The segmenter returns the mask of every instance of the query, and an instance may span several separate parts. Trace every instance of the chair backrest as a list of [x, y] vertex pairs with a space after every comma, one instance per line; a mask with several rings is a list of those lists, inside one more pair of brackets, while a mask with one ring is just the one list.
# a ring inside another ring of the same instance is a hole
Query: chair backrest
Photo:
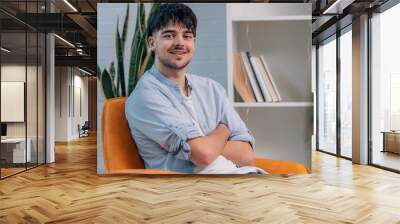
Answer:
[[89, 129], [90, 128], [90, 124], [89, 121], [85, 121], [85, 122], [82, 127], [82, 129]]
[[110, 172], [123, 169], [144, 169], [144, 163], [138, 152], [136, 145], [132, 137], [125, 114], [125, 104], [126, 98], [124, 97], [108, 99], [103, 105], [102, 118], [102, 143], [104, 163], [106, 172]]

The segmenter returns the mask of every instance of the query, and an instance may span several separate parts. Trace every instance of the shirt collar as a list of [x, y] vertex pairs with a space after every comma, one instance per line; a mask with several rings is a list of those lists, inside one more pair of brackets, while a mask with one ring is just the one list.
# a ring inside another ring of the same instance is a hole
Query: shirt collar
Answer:
[[[174, 81], [171, 80], [167, 78], [158, 70], [154, 64], [153, 65], [150, 69], [149, 72], [154, 76], [161, 82], [172, 88], [179, 88], [178, 84]], [[190, 91], [194, 88], [193, 87], [190, 77], [186, 73], [185, 77], [186, 83], [187, 84]]]

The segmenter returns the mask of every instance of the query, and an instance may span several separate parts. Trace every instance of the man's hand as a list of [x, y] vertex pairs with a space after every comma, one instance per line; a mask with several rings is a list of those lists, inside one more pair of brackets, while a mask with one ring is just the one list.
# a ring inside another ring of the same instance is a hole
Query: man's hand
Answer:
[[231, 132], [227, 125], [223, 123], [219, 123], [216, 129], [213, 130], [221, 129], [221, 131], [223, 131], [227, 136], [228, 139], [229, 137], [231, 133]]
[[254, 151], [251, 146], [248, 142], [238, 141], [228, 141], [226, 145], [222, 154], [224, 157], [230, 160], [236, 164], [240, 166], [254, 166], [255, 159], [255, 155]]
[[206, 136], [194, 138], [187, 141], [191, 148], [191, 153], [190, 160], [197, 165], [205, 166], [209, 164], [215, 160], [218, 156], [222, 154], [226, 145], [228, 139], [230, 135], [230, 131], [228, 127], [224, 124], [220, 123], [211, 133]]

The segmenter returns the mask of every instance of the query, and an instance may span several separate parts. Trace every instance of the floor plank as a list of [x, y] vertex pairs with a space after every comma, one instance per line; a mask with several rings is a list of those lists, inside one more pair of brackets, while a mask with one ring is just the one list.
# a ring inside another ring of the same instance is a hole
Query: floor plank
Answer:
[[215, 177], [149, 177], [127, 176], [105, 177], [96, 174], [96, 137], [90, 137], [65, 144], [56, 144], [56, 163], [42, 166], [0, 181], [0, 223], [400, 223], [400, 175], [369, 166], [354, 165], [350, 161], [313, 151], [313, 173], [309, 175], [297, 175], [286, 177], [269, 175], [263, 176]]

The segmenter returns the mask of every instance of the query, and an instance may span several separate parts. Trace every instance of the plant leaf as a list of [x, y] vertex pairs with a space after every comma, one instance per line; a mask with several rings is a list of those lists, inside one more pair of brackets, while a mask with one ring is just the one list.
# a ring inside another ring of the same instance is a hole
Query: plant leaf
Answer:
[[111, 76], [112, 80], [116, 81], [115, 80], [116, 76], [115, 75], [115, 66], [114, 62], [115, 61], [111, 62], [109, 69], [109, 73]]
[[98, 64], [97, 67], [97, 80], [101, 80], [102, 71], [101, 70]]
[[140, 47], [140, 44], [142, 36], [141, 28], [140, 23], [141, 19], [140, 18], [141, 13], [140, 12], [142, 7], [143, 7], [142, 3], [137, 5], [137, 10], [138, 12], [136, 18], [136, 24], [134, 36], [132, 40], [129, 67], [128, 89], [128, 95], [133, 90], [136, 84], [137, 80], [137, 72], [139, 69], [140, 64], [138, 64], [138, 51]]
[[150, 16], [154, 14], [155, 10], [160, 6], [160, 3], [154, 3], [151, 8], [149, 16], [146, 19], [146, 15], [144, 6], [142, 3], [138, 5], [138, 11], [136, 19], [136, 25], [135, 30], [134, 37], [132, 41], [131, 52], [131, 56], [129, 64], [129, 74], [128, 93], [132, 92], [134, 88], [135, 89], [137, 82], [144, 72], [150, 68], [153, 64], [153, 59], [151, 56], [151, 51], [149, 53], [146, 38], [146, 29]]
[[[147, 41], [145, 41], [145, 45], [144, 58], [142, 64], [142, 70], [140, 75], [141, 75], [146, 71], [151, 68], [154, 63], [154, 59], [151, 55], [151, 51], [149, 51], [147, 43]], [[146, 28], [147, 26], [151, 17], [159, 7], [160, 7], [161, 3], [153, 3], [148, 16], [146, 20]], [[144, 38], [146, 38], [147, 34], [145, 31], [143, 34]]]
[[142, 47], [140, 44], [142, 42], [139, 36], [140, 35], [135, 35], [133, 44], [132, 45], [131, 50], [130, 67], [129, 72], [129, 76], [128, 91], [130, 92], [135, 88], [138, 77], [138, 72], [140, 68], [140, 54], [139, 54]]
[[148, 54], [148, 48], [145, 40], [146, 36], [146, 35], [144, 32], [141, 39], [140, 47], [141, 46], [139, 54], [139, 65], [140, 65], [139, 69], [137, 73], [138, 79], [146, 70], [147, 64], [146, 64], [148, 59], [146, 59]]
[[154, 62], [154, 57], [151, 57], [151, 54], [149, 53], [145, 56], [147, 56], [146, 59], [147, 59], [145, 63], [146, 67], [145, 66], [145, 71], [150, 69], [152, 66]]
[[145, 8], [143, 3], [140, 3], [139, 6], [138, 13], [139, 11], [140, 24], [140, 28], [142, 33], [145, 32], [146, 25], [146, 21]]
[[139, 78], [147, 70], [153, 65], [153, 59], [151, 56], [151, 51], [149, 53], [146, 38], [146, 29], [148, 22], [149, 18], [159, 6], [161, 3], [155, 3], [151, 6], [149, 17], [146, 18], [146, 15], [144, 5], [141, 3], [137, 5], [137, 10], [136, 23], [134, 35], [132, 42], [131, 48], [131, 52], [129, 66], [130, 64], [129, 70], [128, 93], [129, 95], [136, 86]]
[[116, 47], [117, 65], [117, 74], [119, 77], [119, 81], [121, 89], [121, 95], [119, 96], [126, 96], [125, 82], [124, 71], [124, 60], [122, 44], [120, 35], [118, 27], [118, 21], [117, 19], [117, 23], [116, 42]]
[[125, 48], [125, 43], [128, 31], [128, 25], [130, 14], [130, 4], [128, 3], [126, 11], [126, 15], [125, 16], [123, 28], [122, 35], [122, 42], [123, 52]]
[[110, 75], [106, 69], [103, 70], [101, 77], [101, 81], [104, 94], [107, 99], [114, 98], [115, 96], [115, 92], [113, 87], [114, 85], [113, 83]]
[[115, 65], [114, 61], [112, 62], [111, 63], [109, 69], [109, 73], [112, 80], [114, 84], [115, 86], [116, 84], [116, 90], [115, 88], [116, 95], [119, 95], [120, 89], [119, 77], [120, 76], [116, 75], [115, 69]]
[[146, 51], [142, 64], [141, 71], [139, 73], [139, 77], [140, 79], [141, 75], [143, 75], [145, 71], [149, 70], [152, 66], [154, 62], [154, 57], [151, 56], [151, 52]]

